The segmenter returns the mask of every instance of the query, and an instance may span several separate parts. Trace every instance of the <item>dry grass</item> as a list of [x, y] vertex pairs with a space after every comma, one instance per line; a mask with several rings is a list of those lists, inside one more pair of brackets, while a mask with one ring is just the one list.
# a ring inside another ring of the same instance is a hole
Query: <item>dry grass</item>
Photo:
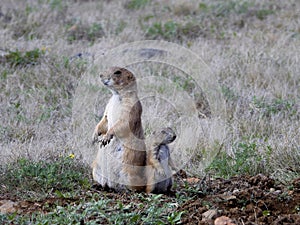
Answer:
[[[54, 156], [74, 152], [79, 159], [89, 162], [95, 153], [95, 148], [90, 147], [88, 139], [109, 95], [106, 90], [101, 90], [97, 99], [82, 100], [81, 110], [75, 111], [75, 119], [82, 112], [91, 119], [81, 118], [79, 124], [72, 124], [72, 115], [74, 96], [78, 99], [78, 86], [80, 77], [86, 73], [88, 67], [92, 64], [93, 56], [98, 56], [121, 44], [153, 38], [160, 40], [172, 41], [186, 47], [200, 56], [210, 68], [212, 75], [205, 77], [209, 84], [219, 85], [226, 109], [217, 112], [214, 107], [212, 118], [180, 121], [180, 97], [195, 100], [200, 93], [193, 85], [192, 81], [184, 82], [189, 76], [172, 67], [153, 63], [143, 63], [127, 66], [141, 77], [155, 76], [159, 84], [167, 84], [161, 87], [150, 82], [148, 87], [140, 87], [140, 94], [144, 100], [144, 124], [146, 132], [163, 125], [175, 126], [179, 136], [173, 153], [179, 166], [184, 165], [195, 173], [202, 173], [206, 161], [199, 163], [204, 157], [210, 157], [220, 150], [234, 157], [237, 149], [232, 147], [240, 143], [256, 143], [255, 151], [261, 154], [263, 166], [266, 172], [284, 180], [299, 175], [300, 149], [299, 87], [300, 77], [299, 65], [300, 45], [300, 1], [249, 1], [192, 1], [188, 4], [183, 1], [176, 1], [175, 5], [168, 1], [132, 1], [128, 0], [116, 1], [68, 1], [54, 0], [30, 1], [2, 0], [0, 15], [0, 43], [1, 49], [0, 70], [0, 163], [2, 164], [23, 156], [34, 160], [50, 158]], [[174, 92], [175, 87], [176, 93], [170, 100], [150, 98], [147, 91], [153, 89], [164, 97]], [[36, 49], [40, 50], [36, 58], [28, 58], [25, 53]], [[89, 86], [90, 93], [97, 93], [99, 89], [94, 84]], [[195, 130], [201, 135], [199, 140], [193, 140]], [[168, 82], [159, 81], [158, 75], [166, 78]], [[79, 126], [82, 136], [73, 133], [73, 129], [78, 132]], [[13, 57], [7, 56], [17, 52], [21, 52]], [[198, 83], [202, 90], [207, 91], [205, 87]], [[83, 53], [81, 57], [73, 57], [79, 53]], [[178, 101], [178, 106], [169, 103]], [[85, 102], [89, 108], [84, 110]], [[190, 161], [191, 153], [195, 153]], [[210, 100], [210, 104], [216, 104]]]

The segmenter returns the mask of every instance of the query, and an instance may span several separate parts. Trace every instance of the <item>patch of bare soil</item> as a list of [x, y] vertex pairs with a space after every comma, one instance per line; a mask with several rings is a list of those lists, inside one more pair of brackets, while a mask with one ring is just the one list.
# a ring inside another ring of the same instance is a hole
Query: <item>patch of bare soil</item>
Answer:
[[[242, 224], [248, 225], [257, 224], [300, 224], [300, 178], [296, 179], [288, 186], [278, 184], [272, 179], [261, 174], [252, 177], [246, 176], [233, 177], [229, 179], [217, 179], [205, 178], [201, 179], [192, 177], [187, 177], [185, 173], [181, 172], [175, 178], [176, 187], [173, 192], [162, 197], [165, 202], [172, 201], [179, 195], [190, 199], [178, 207], [176, 211], [185, 211], [181, 219], [182, 224], [199, 224], [208, 225], [213, 224], [220, 225], [229, 224], [227, 225]], [[21, 214], [29, 214], [36, 212], [47, 213], [56, 205], [66, 206], [84, 200], [89, 201], [89, 198], [84, 193], [76, 199], [56, 198], [51, 198], [36, 202], [30, 201], [21, 201], [17, 199], [12, 199], [7, 195], [0, 195], [0, 210], [7, 213], [14, 212]], [[141, 201], [137, 195], [133, 195], [129, 192], [117, 193], [99, 188], [95, 185], [89, 192], [89, 197], [92, 192], [103, 193], [106, 197], [127, 203], [133, 202], [140, 203]]]
[[[182, 221], [185, 224], [195, 224], [196, 221], [199, 224], [213, 224], [217, 217], [225, 216], [231, 219], [231, 223], [220, 223], [223, 224], [243, 224], [247, 225], [254, 224], [300, 224], [300, 213], [299, 209], [300, 203], [300, 178], [294, 181], [289, 187], [279, 184], [275, 184], [274, 180], [266, 176], [260, 174], [252, 177], [248, 176], [235, 177], [228, 179], [205, 180], [206, 186], [208, 188], [207, 193], [205, 196], [193, 199], [182, 205], [180, 210], [185, 210], [190, 213], [185, 215]], [[205, 214], [210, 211], [214, 214], [210, 217]]]

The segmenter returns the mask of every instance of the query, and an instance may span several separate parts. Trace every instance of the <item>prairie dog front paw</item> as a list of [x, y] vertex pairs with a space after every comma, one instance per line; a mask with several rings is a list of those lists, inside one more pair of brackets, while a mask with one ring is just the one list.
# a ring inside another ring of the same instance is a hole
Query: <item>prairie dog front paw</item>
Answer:
[[111, 135], [106, 135], [108, 134], [104, 135], [103, 135], [99, 142], [100, 142], [100, 147], [104, 147], [109, 144], [113, 136]]

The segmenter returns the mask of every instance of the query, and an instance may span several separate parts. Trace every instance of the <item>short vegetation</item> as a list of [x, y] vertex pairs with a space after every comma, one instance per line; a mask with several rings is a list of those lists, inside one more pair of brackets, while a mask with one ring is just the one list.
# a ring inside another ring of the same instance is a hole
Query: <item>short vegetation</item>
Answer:
[[[81, 141], [87, 147], [90, 141], [84, 139], [74, 140], [74, 129], [85, 124], [72, 124], [73, 118], [72, 106], [79, 80], [85, 76], [95, 57], [124, 43], [151, 39], [174, 42], [198, 54], [208, 66], [217, 79], [213, 81], [218, 85], [226, 110], [220, 113], [226, 132], [226, 136], [218, 139], [218, 129], [214, 128], [200, 139], [196, 149], [174, 149], [175, 162], [185, 162], [183, 169], [200, 179], [206, 176], [213, 178], [263, 174], [273, 178], [279, 183], [290, 185], [293, 180], [300, 176], [300, 88], [299, 51], [300, 47], [299, 12], [300, 5], [298, 0], [278, 1], [246, 1], [242, 0], [184, 1], [128, 0], [117, 1], [49, 0], [16, 1], [2, 0], [0, 10], [0, 176], [0, 199], [10, 199], [18, 201], [33, 201], [46, 203], [37, 210], [21, 216], [18, 212], [0, 215], [0, 223], [7, 224], [173, 224], [179, 223], [186, 212], [181, 206], [190, 199], [205, 195], [205, 186], [190, 188], [187, 182], [181, 196], [176, 193], [166, 201], [166, 195], [124, 194], [125, 199], [114, 199], [116, 194], [95, 188], [91, 176], [90, 163], [97, 151], [83, 152], [76, 144]], [[180, 71], [166, 65], [141, 64], [128, 66], [140, 74], [159, 75], [167, 79], [178, 89], [182, 90], [195, 99], [200, 96], [203, 101], [198, 103], [202, 120], [210, 121], [211, 115], [202, 107], [209, 107], [209, 102], [205, 100], [205, 93], [197, 93], [193, 80], [180, 75]], [[95, 125], [108, 98], [103, 98], [89, 113], [93, 115]], [[160, 86], [156, 93], [169, 93], [168, 87]], [[96, 86], [90, 85], [94, 89], [100, 91], [105, 97], [109, 94]], [[213, 152], [213, 156], [205, 166], [201, 163]], [[145, 117], [154, 113], [144, 108]], [[165, 114], [158, 112], [156, 118], [164, 118]], [[294, 207], [299, 215], [299, 205]], [[145, 132], [150, 130], [145, 125]], [[156, 101], [157, 106], [162, 102]]]

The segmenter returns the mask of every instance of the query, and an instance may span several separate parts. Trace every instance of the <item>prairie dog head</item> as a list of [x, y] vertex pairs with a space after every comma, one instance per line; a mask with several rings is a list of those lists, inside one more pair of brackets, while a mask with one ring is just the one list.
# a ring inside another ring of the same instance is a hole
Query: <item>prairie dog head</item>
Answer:
[[176, 139], [176, 135], [174, 131], [169, 127], [165, 128], [161, 131], [161, 133], [164, 137], [165, 135], [165, 144], [167, 144], [171, 143]]
[[136, 83], [136, 79], [134, 75], [128, 70], [124, 68], [118, 67], [112, 67], [105, 71], [104, 73], [100, 74], [100, 78], [103, 84], [112, 90], [118, 92], [122, 90], [135, 90]]
[[176, 135], [174, 131], [169, 127], [165, 127], [167, 128], [164, 128], [158, 132], [154, 132], [153, 137], [153, 143], [151, 144], [155, 144], [166, 145], [171, 143], [176, 139]]

